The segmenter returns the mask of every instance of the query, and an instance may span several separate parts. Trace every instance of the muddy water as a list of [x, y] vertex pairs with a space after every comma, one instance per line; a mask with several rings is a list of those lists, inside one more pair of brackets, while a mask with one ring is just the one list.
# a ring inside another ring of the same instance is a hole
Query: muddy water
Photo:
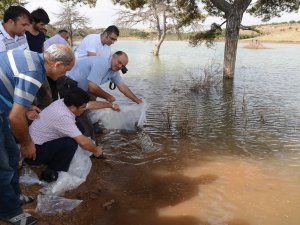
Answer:
[[[106, 164], [110, 167], [109, 172], [99, 174], [99, 178], [111, 183], [114, 187], [113, 198], [117, 199], [117, 204], [108, 212], [100, 215], [95, 224], [115, 225], [175, 224], [197, 225], [202, 224], [223, 225], [227, 224], [236, 225], [298, 225], [300, 220], [298, 209], [300, 208], [300, 137], [299, 133], [300, 117], [300, 71], [299, 67], [300, 53], [300, 45], [279, 45], [269, 44], [270, 49], [256, 51], [247, 49], [239, 48], [236, 77], [232, 84], [217, 85], [208, 92], [194, 93], [190, 91], [191, 82], [190, 73], [198, 73], [210, 59], [221, 62], [223, 47], [220, 43], [213, 51], [205, 48], [191, 49], [181, 42], [171, 42], [164, 45], [160, 58], [155, 60], [150, 56], [151, 44], [142, 42], [119, 42], [119, 48], [128, 52], [131, 59], [128, 73], [124, 79], [135, 92], [149, 103], [144, 131], [149, 135], [155, 147], [147, 151], [143, 148], [137, 132], [109, 131], [98, 137], [107, 155]], [[113, 92], [119, 99], [120, 105], [129, 103], [120, 95]]]

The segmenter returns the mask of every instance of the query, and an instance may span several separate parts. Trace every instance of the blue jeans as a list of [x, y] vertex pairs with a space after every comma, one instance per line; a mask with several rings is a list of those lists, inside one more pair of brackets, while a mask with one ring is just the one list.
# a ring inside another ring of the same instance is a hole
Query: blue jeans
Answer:
[[20, 152], [10, 129], [8, 119], [6, 115], [0, 114], [0, 218], [10, 218], [19, 214], [22, 213], [22, 210], [19, 198], [20, 194], [19, 178], [18, 173], [18, 164], [20, 156]]

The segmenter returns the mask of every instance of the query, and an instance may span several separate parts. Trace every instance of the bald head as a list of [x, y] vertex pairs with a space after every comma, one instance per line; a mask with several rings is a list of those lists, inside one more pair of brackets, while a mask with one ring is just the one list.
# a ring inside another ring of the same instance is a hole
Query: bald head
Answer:
[[73, 67], [75, 61], [75, 57], [73, 52], [71, 48], [69, 46], [61, 44], [54, 44], [47, 48], [47, 49], [44, 53], [44, 63], [46, 71], [46, 74], [55, 80], [60, 77], [64, 75], [69, 70]]
[[118, 51], [113, 54], [112, 59], [111, 67], [113, 71], [117, 71], [120, 70], [128, 64], [128, 56], [125, 52], [119, 51]]

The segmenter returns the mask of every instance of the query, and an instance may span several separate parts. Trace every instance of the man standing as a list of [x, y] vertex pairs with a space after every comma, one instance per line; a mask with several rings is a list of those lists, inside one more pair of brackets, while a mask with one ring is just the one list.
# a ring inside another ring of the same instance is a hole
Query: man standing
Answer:
[[25, 28], [30, 25], [31, 17], [30, 13], [24, 8], [20, 6], [11, 6], [5, 11], [3, 19], [3, 23], [0, 23], [0, 52], [7, 51], [13, 49], [23, 49], [23, 50], [28, 48], [28, 44], [26, 40], [25, 32]]
[[58, 34], [57, 34], [52, 37], [48, 39], [44, 42], [44, 50], [46, 50], [50, 45], [55, 44], [63, 44], [68, 45], [69, 34], [68, 31], [63, 29], [58, 32]]
[[29, 49], [36, 52], [41, 53], [43, 52], [43, 47], [45, 40], [45, 35], [43, 31], [43, 29], [50, 21], [48, 15], [44, 9], [40, 8], [36, 9], [37, 10], [32, 11], [31, 15], [33, 20], [31, 25], [27, 27], [26, 35], [28, 44], [29, 45]]
[[[20, 50], [16, 50], [0, 53], [0, 147], [0, 194], [0, 219], [16, 225], [23, 224], [27, 225], [34, 224], [38, 221], [29, 214], [23, 212], [19, 199], [20, 193], [18, 170], [18, 164], [20, 156], [20, 151], [24, 158], [36, 159], [36, 151], [35, 146], [29, 135], [27, 117], [34, 112], [30, 108], [36, 94], [42, 83], [46, 78], [46, 74], [55, 80], [71, 69], [74, 63], [74, 55], [69, 47], [64, 45], [52, 45], [43, 55], [33, 52]], [[19, 151], [12, 133], [16, 137], [21, 146]]]
[[119, 35], [119, 30], [116, 26], [112, 25], [107, 28], [103, 33], [99, 34], [90, 34], [85, 37], [77, 48], [76, 47], [75, 54], [76, 58], [81, 58], [87, 56], [110, 56], [111, 54], [111, 48], [110, 46], [115, 42], [116, 42]]

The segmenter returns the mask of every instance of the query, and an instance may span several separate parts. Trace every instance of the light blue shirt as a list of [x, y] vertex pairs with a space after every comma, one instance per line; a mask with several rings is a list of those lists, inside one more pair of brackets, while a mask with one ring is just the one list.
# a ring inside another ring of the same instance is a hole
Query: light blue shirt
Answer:
[[88, 57], [80, 58], [76, 59], [76, 62], [72, 70], [68, 71], [66, 75], [72, 79], [78, 82], [78, 87], [88, 92], [88, 83], [89, 81], [97, 85], [101, 85], [106, 83], [109, 81], [117, 85], [120, 84], [122, 79], [120, 75], [119, 71], [111, 71], [111, 64], [112, 56], [107, 57], [101, 56], [86, 56]]
[[44, 61], [42, 54], [40, 54], [26, 50], [11, 50], [9, 51], [0, 53], [0, 111], [4, 113], [8, 114], [14, 102], [18, 103], [26, 107], [30, 107], [35, 97], [38, 90], [46, 78], [45, 74]]

